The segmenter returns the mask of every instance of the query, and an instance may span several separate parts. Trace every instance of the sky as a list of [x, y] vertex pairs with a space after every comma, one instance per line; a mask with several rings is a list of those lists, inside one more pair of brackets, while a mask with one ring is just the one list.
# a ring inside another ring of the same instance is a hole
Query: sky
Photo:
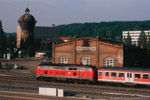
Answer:
[[3, 30], [6, 32], [16, 32], [16, 28], [18, 24], [19, 25], [17, 21], [19, 20], [20, 16], [24, 14], [27, 7], [30, 9], [30, 14], [34, 16], [37, 21], [36, 26], [50, 26], [53, 24], [58, 25], [76, 23], [94, 22], [111, 21], [137, 21], [150, 20], [150, 8], [149, 3], [150, 5], [150, 0], [0, 0], [0, 19], [2, 22]]

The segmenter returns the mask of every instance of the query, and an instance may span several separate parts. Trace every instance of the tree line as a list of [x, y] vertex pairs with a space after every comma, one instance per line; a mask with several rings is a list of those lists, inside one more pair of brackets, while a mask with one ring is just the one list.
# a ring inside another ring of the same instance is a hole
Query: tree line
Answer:
[[92, 23], [76, 23], [72, 24], [62, 25], [56, 26], [58, 27], [60, 32], [60, 36], [74, 36], [76, 35], [78, 37], [88, 36], [93, 37], [98, 36], [96, 35], [102, 36], [103, 33], [107, 31], [108, 31], [114, 35], [116, 37], [122, 37], [122, 31], [126, 31], [143, 30], [150, 30], [150, 20], [146, 20], [148, 21], [118, 21], [108, 22]]

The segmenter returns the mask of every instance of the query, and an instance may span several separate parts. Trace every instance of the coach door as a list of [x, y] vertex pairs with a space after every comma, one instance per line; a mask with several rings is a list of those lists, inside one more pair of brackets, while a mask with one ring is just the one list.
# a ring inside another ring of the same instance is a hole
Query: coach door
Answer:
[[133, 73], [126, 73], [125, 81], [128, 82], [133, 82]]

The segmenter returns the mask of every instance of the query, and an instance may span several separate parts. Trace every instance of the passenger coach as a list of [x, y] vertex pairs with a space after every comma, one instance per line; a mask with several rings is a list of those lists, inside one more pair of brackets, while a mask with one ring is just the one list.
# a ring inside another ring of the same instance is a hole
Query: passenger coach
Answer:
[[98, 69], [98, 81], [103, 82], [110, 82], [117, 83], [132, 84], [148, 85], [150, 85], [150, 69], [146, 68], [147, 69], [143, 68], [131, 68], [121, 67], [123, 68], [119, 67], [121, 68], [117, 67], [102, 67]]
[[36, 72], [36, 78], [38, 79], [42, 79], [57, 80], [71, 81], [80, 82], [78, 81], [87, 82], [95, 82], [97, 79], [97, 68], [92, 66], [75, 65], [66, 65], [52, 64], [48, 65], [42, 64], [38, 66], [37, 65]]

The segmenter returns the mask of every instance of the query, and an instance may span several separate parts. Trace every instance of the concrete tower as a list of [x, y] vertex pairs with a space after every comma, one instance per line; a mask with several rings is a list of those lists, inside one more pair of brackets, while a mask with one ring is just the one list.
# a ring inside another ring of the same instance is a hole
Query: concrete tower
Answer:
[[29, 13], [30, 11], [27, 7], [25, 10], [25, 14], [21, 16], [19, 20], [18, 21], [19, 24], [21, 28], [21, 34], [18, 35], [17, 33], [17, 40], [19, 40], [19, 44], [18, 42], [17, 45], [18, 48], [27, 50], [29, 48], [27, 47], [33, 46], [34, 36], [33, 31], [36, 21], [34, 17], [30, 14]]

